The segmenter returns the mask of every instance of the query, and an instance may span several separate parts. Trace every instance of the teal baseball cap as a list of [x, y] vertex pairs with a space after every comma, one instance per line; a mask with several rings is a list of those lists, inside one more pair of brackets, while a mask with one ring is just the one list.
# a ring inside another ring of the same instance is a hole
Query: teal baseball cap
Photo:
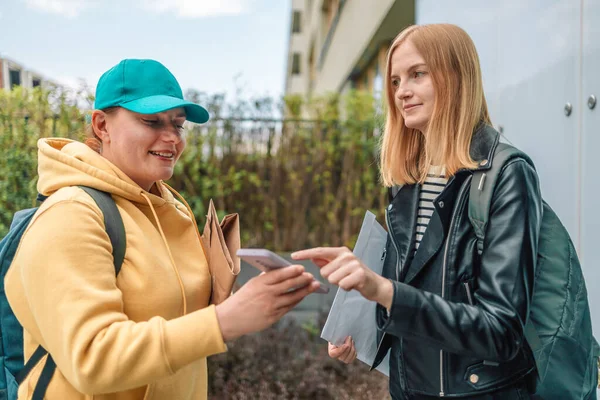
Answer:
[[206, 109], [197, 104], [184, 100], [182, 90], [175, 77], [164, 65], [157, 61], [148, 59], [125, 59], [102, 75], [97, 85], [94, 108], [100, 110], [112, 107], [121, 107], [140, 114], [155, 114], [175, 108], [182, 107], [186, 110], [186, 120], [197, 123], [206, 123], [210, 117]]

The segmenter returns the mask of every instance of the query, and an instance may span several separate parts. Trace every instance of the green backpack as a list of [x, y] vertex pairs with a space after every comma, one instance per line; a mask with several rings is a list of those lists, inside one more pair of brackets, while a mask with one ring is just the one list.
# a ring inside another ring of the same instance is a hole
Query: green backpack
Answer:
[[[525, 337], [534, 354], [537, 370], [537, 387], [533, 398], [547, 400], [553, 399], [586, 400], [596, 399], [596, 387], [598, 383], [598, 364], [599, 348], [592, 332], [591, 317], [583, 273], [575, 249], [567, 231], [555, 213], [547, 203], [543, 201], [543, 215], [538, 246], [537, 264], [535, 274], [533, 297], [529, 316], [525, 329]], [[533, 167], [533, 162], [526, 154], [507, 144], [498, 143], [491, 168], [486, 171], [477, 171], [473, 174], [470, 191], [469, 210], [469, 217], [476, 233], [478, 251], [481, 256], [494, 186], [502, 169], [510, 160], [518, 158], [526, 161]]]
[[[23, 354], [23, 329], [13, 312], [7, 300], [4, 285], [4, 278], [13, 260], [22, 237], [39, 207], [35, 207], [15, 213], [9, 232], [0, 242], [0, 400], [16, 400], [19, 385], [48, 352], [41, 346], [37, 348], [25, 364]], [[102, 212], [107, 233], [111, 242], [115, 271], [115, 275], [119, 274], [124, 258], [126, 246], [126, 238], [123, 222], [114, 200], [110, 194], [90, 187], [80, 186], [96, 203]], [[56, 368], [54, 361], [49, 354], [33, 393], [32, 400], [42, 400]], [[38, 194], [38, 201], [43, 202], [47, 197]]]

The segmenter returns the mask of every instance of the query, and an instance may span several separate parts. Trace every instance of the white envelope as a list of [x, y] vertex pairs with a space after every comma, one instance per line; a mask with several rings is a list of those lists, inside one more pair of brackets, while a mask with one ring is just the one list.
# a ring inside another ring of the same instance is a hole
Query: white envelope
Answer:
[[[377, 352], [377, 329], [375, 315], [376, 303], [365, 299], [356, 289], [349, 292], [339, 288], [335, 297], [327, 319], [321, 334], [322, 338], [336, 345], [341, 345], [347, 336], [352, 336], [357, 352], [357, 358], [368, 365], [372, 365]], [[376, 221], [375, 216], [372, 212], [367, 211], [356, 243], [353, 252], [362, 262], [376, 273], [381, 274], [383, 266], [387, 236], [386, 230]], [[388, 354], [376, 369], [389, 377], [389, 351]]]

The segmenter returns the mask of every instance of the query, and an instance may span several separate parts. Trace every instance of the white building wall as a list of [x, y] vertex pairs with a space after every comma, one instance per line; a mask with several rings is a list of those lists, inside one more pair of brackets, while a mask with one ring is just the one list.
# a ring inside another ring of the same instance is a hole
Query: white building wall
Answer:
[[9, 89], [9, 69], [8, 64], [9, 63], [4, 60], [2, 60], [2, 82], [0, 82], [0, 88], [5, 89]]
[[[288, 56], [286, 66], [286, 94], [305, 94], [308, 84], [308, 40], [310, 29], [308, 22], [308, 12], [306, 8], [307, 4], [306, 0], [292, 0], [292, 12], [290, 16], [290, 38], [288, 48]], [[301, 30], [298, 34], [292, 32], [293, 17], [294, 11], [301, 11]], [[300, 74], [292, 74], [292, 60], [295, 53], [300, 54]]]
[[396, 0], [359, 1], [355, 0], [347, 0], [344, 5], [338, 22], [334, 30], [324, 58], [320, 59], [323, 42], [319, 48], [317, 63], [321, 63], [315, 88], [315, 93], [323, 93], [333, 91], [337, 92], [341, 89], [352, 69], [356, 64], [392, 6]]
[[22, 65], [10, 59], [1, 57], [2, 61], [2, 82], [0, 82], [0, 88], [10, 90], [12, 85], [10, 79], [10, 70], [20, 70], [20, 85], [24, 88], [33, 88], [33, 79], [38, 79], [43, 85], [46, 81], [41, 75], [37, 73], [27, 69]]

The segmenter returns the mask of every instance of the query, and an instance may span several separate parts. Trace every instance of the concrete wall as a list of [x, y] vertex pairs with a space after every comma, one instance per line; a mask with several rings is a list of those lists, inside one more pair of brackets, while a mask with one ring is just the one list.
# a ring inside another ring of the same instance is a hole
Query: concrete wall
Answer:
[[[375, 60], [381, 61], [381, 54], [386, 52], [387, 46], [400, 30], [409, 24], [414, 23], [414, 0], [380, 0], [374, 1], [352, 0], [292, 0], [292, 10], [302, 10], [302, 32], [294, 34], [290, 32], [289, 51], [287, 61], [286, 93], [297, 93], [307, 95], [319, 95], [329, 92], [342, 92], [348, 90], [349, 81], [366, 81], [369, 74], [374, 78]], [[301, 75], [291, 75], [292, 53], [301, 54]], [[362, 88], [366, 89], [373, 86], [371, 80]], [[380, 70], [384, 63], [379, 62]]]
[[[306, 7], [307, 4], [306, 0], [292, 0], [292, 12], [290, 16], [290, 37], [288, 47], [288, 56], [286, 64], [286, 81], [285, 88], [286, 94], [294, 94], [298, 93], [303, 94], [306, 92], [308, 85], [308, 39], [310, 30], [308, 13]], [[294, 11], [300, 11], [301, 15], [301, 32], [297, 33], [292, 33], [292, 24]], [[292, 75], [292, 62], [294, 53], [300, 54], [300, 74]]]
[[397, 0], [358, 1], [354, 0], [346, 0], [337, 23], [334, 28], [327, 50], [319, 56], [319, 74], [315, 86], [315, 93], [321, 93], [332, 91], [340, 91], [355, 65], [359, 60], [386, 16], [390, 8]]
[[33, 71], [27, 69], [22, 65], [14, 61], [7, 58], [0, 58], [0, 88], [11, 90], [10, 73], [11, 70], [19, 70], [20, 74], [21, 86], [25, 88], [33, 88], [33, 80], [39, 80], [43, 84], [47, 81], [41, 75]]

